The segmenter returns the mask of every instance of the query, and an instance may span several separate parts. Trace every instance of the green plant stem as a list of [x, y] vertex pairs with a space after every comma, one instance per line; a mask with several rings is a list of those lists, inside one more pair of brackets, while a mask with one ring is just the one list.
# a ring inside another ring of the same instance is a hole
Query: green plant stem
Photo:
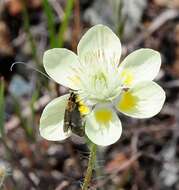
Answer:
[[44, 12], [47, 18], [47, 22], [49, 35], [50, 43], [51, 48], [53, 48], [57, 47], [57, 43], [55, 31], [55, 23], [54, 19], [55, 17], [51, 6], [50, 5], [49, 1], [48, 0], [44, 0], [42, 1], [43, 5]]
[[15, 112], [16, 114], [20, 120], [21, 124], [21, 126], [24, 130], [26, 135], [29, 139], [30, 140], [34, 140], [34, 136], [32, 130], [32, 128], [28, 125], [28, 121], [26, 117], [25, 119], [22, 114], [20, 103], [19, 99], [17, 97], [13, 96], [12, 96], [14, 103]]
[[69, 19], [73, 8], [74, 2], [74, 0], [67, 0], [67, 3], [66, 4], [64, 17], [60, 27], [58, 35], [59, 41], [58, 45], [59, 47], [63, 47], [64, 41], [64, 34], [68, 25]]
[[97, 146], [96, 144], [92, 144], [91, 147], [90, 154], [89, 158], [88, 165], [84, 181], [82, 188], [82, 190], [88, 190], [88, 188], [90, 184], [91, 179], [93, 170], [95, 165], [96, 160], [96, 156]]
[[126, 18], [123, 18], [122, 13], [123, 5], [123, 1], [120, 1], [116, 7], [118, 11], [117, 10], [118, 14], [116, 22], [117, 27], [116, 25], [116, 27], [117, 31], [116, 31], [119, 37], [122, 38], [124, 33], [125, 24], [126, 20]]

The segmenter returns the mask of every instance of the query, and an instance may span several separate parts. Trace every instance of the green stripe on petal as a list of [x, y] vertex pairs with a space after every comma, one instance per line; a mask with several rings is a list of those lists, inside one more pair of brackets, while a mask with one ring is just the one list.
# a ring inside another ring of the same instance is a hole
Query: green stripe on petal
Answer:
[[121, 71], [121, 79], [123, 79], [125, 85], [128, 86], [134, 85], [139, 82], [146, 81], [150, 81], [154, 79], [157, 75], [159, 71], [161, 64], [161, 58], [159, 52], [155, 51], [156, 50], [149, 49], [145, 48], [147, 49], [140, 49], [135, 51], [127, 56], [120, 65], [119, 68]]
[[69, 94], [57, 98], [53, 100], [48, 104], [47, 105], [43, 111], [40, 120], [40, 126], [39, 131], [40, 129], [40, 135], [45, 139], [54, 141], [63, 140], [70, 136], [70, 133], [64, 133], [63, 128], [64, 120], [64, 116], [65, 110], [69, 96]]
[[117, 99], [115, 105], [117, 110], [129, 116], [136, 118], [148, 118], [152, 117], [160, 112], [164, 103], [165, 99], [165, 93], [164, 91], [159, 85], [152, 81], [147, 81], [149, 82], [143, 82], [139, 83], [129, 90], [127, 91], [123, 91], [119, 97]]
[[[119, 62], [121, 54], [121, 44], [119, 38], [113, 32], [113, 31], [106, 26], [102, 25], [95, 25], [95, 26], [91, 28], [84, 34], [79, 43], [77, 49], [78, 55], [79, 57], [82, 62], [92, 61], [96, 63], [97, 64], [101, 59], [104, 63], [108, 62], [106, 60], [112, 61], [110, 62], [114, 64], [119, 64]], [[105, 60], [105, 61], [102, 60], [106, 59]]]
[[106, 107], [95, 108], [86, 118], [85, 132], [89, 139], [94, 143], [101, 146], [107, 146], [112, 144], [116, 142], [120, 137], [122, 132], [122, 128], [121, 123], [118, 117], [114, 111], [110, 108]]
[[48, 50], [44, 53], [43, 61], [44, 67], [49, 76], [53, 79], [58, 83], [62, 85], [72, 89], [77, 90], [79, 89], [79, 85], [80, 83], [79, 78], [75, 70], [78, 66], [79, 63], [77, 55], [71, 51], [67, 49], [63, 48], [56, 48]]

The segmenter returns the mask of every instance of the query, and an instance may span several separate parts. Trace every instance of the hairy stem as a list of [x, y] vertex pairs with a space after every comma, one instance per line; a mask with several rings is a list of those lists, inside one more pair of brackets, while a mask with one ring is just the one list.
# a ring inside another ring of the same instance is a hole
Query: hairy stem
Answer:
[[91, 179], [93, 170], [95, 165], [96, 157], [96, 153], [97, 147], [94, 143], [93, 145], [92, 143], [90, 153], [88, 164], [88, 165], [84, 181], [82, 188], [82, 190], [88, 190], [88, 188], [90, 184]]

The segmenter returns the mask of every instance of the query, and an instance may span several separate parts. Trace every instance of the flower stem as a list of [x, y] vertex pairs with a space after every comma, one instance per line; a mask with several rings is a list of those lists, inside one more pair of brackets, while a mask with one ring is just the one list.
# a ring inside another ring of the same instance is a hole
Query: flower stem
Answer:
[[89, 185], [91, 180], [92, 174], [93, 169], [94, 169], [96, 158], [96, 154], [97, 146], [96, 144], [92, 144], [91, 147], [90, 154], [89, 158], [88, 165], [84, 181], [82, 188], [82, 190], [88, 190]]

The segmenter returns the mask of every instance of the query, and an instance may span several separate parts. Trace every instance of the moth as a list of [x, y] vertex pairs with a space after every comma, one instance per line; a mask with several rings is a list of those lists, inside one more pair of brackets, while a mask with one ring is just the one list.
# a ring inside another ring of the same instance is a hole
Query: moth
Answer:
[[73, 92], [71, 92], [70, 95], [69, 99], [68, 99], [65, 111], [64, 118], [64, 127], [63, 125], [64, 132], [68, 132], [68, 130], [70, 130], [74, 133], [80, 136], [84, 136], [84, 124], [83, 119], [79, 110], [80, 104], [77, 98], [78, 95]]

